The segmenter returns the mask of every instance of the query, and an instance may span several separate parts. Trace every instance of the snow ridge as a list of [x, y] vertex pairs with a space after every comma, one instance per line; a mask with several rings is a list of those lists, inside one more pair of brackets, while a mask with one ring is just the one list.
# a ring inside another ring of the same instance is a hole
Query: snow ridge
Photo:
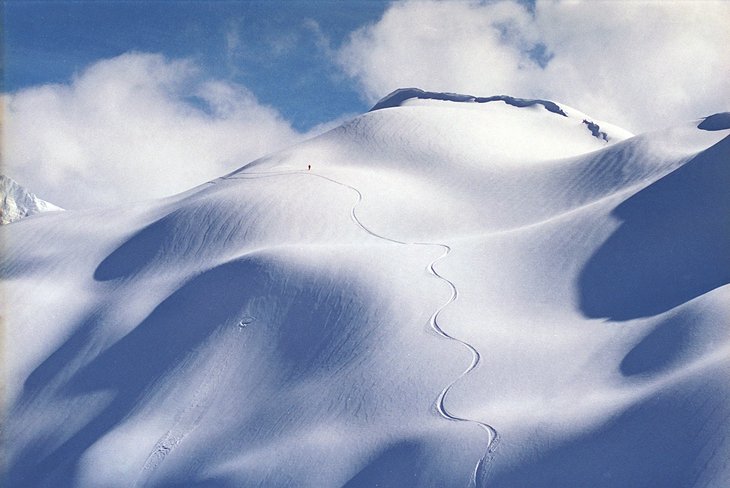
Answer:
[[[500, 101], [508, 105], [521, 108], [539, 105], [549, 112], [566, 117], [579, 117], [578, 112], [567, 107], [564, 108], [552, 101], [540, 99], [526, 99], [503, 95], [484, 97], [478, 97], [471, 95], [446, 92], [436, 92], [426, 91], [416, 88], [401, 88], [394, 91], [376, 103], [370, 110], [371, 112], [386, 108], [399, 107], [409, 100], [434, 100], [464, 103], [486, 103]], [[595, 138], [608, 142], [610, 138], [608, 133], [592, 120], [583, 117], [582, 122]], [[716, 118], [708, 122], [703, 122], [707, 127], [717, 125]]]
[[400, 106], [406, 101], [413, 98], [420, 99], [426, 99], [472, 103], [487, 103], [497, 101], [501, 101], [509, 105], [517, 107], [528, 107], [536, 105], [541, 105], [549, 112], [568, 117], [568, 116], [559, 105], [552, 101], [539, 99], [525, 99], [504, 95], [499, 95], [487, 97], [478, 97], [470, 95], [459, 94], [444, 92], [436, 92], [426, 91], [416, 88], [400, 88], [391, 93], [379, 101], [370, 110], [371, 112], [382, 109]]

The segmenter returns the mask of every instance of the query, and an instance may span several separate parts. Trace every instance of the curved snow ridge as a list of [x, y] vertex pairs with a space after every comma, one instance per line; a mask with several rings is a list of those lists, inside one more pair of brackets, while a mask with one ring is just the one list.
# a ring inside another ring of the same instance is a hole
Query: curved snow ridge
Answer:
[[442, 92], [434, 92], [426, 91], [416, 88], [401, 88], [394, 91], [376, 103], [370, 110], [370, 112], [382, 109], [401, 106], [404, 102], [410, 99], [424, 99], [437, 100], [467, 103], [487, 103], [497, 101], [501, 101], [509, 105], [517, 107], [528, 107], [536, 105], [541, 105], [549, 112], [568, 117], [568, 116], [558, 104], [549, 100], [535, 99], [525, 99], [513, 97], [505, 95], [499, 95], [487, 97], [478, 97], [470, 95]]
[[[492, 459], [500, 439], [498, 432], [493, 426], [480, 421], [454, 415], [446, 408], [445, 401], [449, 393], [454, 386], [477, 367], [481, 361], [481, 356], [475, 347], [467, 342], [449, 334], [440, 325], [438, 319], [443, 310], [455, 301], [458, 296], [458, 291], [454, 283], [441, 275], [435, 269], [435, 264], [446, 257], [451, 251], [450, 246], [442, 243], [416, 242], [408, 242], [395, 239], [379, 234], [369, 228], [357, 217], [356, 208], [363, 200], [363, 195], [357, 188], [329, 177], [309, 171], [300, 170], [247, 173], [238, 173], [234, 176], [226, 177], [226, 179], [247, 179], [253, 177], [268, 177], [293, 174], [306, 174], [318, 177], [353, 191], [357, 196], [357, 200], [353, 205], [350, 213], [352, 221], [368, 234], [376, 238], [401, 245], [436, 246], [445, 250], [442, 254], [429, 263], [427, 270], [431, 275], [447, 284], [451, 290], [451, 295], [448, 300], [437, 309], [430, 317], [429, 324], [436, 333], [443, 338], [459, 343], [470, 352], [472, 359], [468, 367], [456, 378], [441, 390], [434, 403], [434, 407], [437, 413], [443, 418], [450, 421], [472, 423], [484, 430], [487, 435], [487, 444], [485, 453], [478, 462], [473, 471], [470, 486], [476, 486], [479, 479], [486, 476], [486, 469]], [[251, 176], [241, 178], [243, 174]]]

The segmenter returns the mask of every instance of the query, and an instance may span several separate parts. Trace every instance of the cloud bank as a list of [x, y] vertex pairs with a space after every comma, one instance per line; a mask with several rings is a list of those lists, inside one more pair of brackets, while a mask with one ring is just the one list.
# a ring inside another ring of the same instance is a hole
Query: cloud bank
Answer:
[[727, 95], [730, 91], [730, 58], [727, 54], [730, 37], [727, 21], [730, 17], [730, 2], [717, 1], [629, 2], [607, 1], [538, 1], [533, 9], [513, 1], [467, 2], [409, 1], [392, 5], [378, 22], [355, 31], [338, 52], [338, 64], [359, 83], [370, 103], [398, 87], [416, 86], [427, 90], [459, 92], [483, 96], [498, 94], [552, 99], [572, 106], [593, 116], [639, 132], [728, 109]]
[[184, 60], [171, 60], [156, 54], [128, 53], [115, 58], [99, 61], [81, 73], [69, 84], [43, 85], [3, 96], [5, 106], [3, 171], [46, 200], [67, 208], [106, 205], [174, 194], [222, 175], [255, 159], [302, 138], [275, 109], [261, 105], [246, 87], [219, 80], [206, 78], [194, 64]]

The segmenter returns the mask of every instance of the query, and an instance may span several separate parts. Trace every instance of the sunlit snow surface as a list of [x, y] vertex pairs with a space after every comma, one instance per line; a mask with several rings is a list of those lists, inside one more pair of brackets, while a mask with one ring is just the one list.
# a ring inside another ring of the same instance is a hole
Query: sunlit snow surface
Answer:
[[[699, 128], [703, 120], [635, 137], [563, 106], [565, 117], [538, 104], [520, 107], [497, 101], [482, 104], [414, 98], [363, 115], [319, 137], [247, 165], [238, 171], [173, 198], [109, 210], [54, 213], [16, 222], [2, 229], [5, 407], [3, 434], [6, 486], [355, 487], [709, 487], [730, 486], [730, 287], [730, 161], [730, 132], [719, 117]], [[609, 139], [595, 136], [584, 120], [597, 124]]]

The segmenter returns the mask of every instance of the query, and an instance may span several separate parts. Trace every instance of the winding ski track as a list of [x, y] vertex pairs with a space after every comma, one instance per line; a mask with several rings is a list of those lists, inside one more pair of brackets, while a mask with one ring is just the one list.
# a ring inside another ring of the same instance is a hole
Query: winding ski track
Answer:
[[439, 317], [443, 310], [455, 301], [458, 297], [458, 291], [454, 283], [440, 274], [435, 268], [436, 263], [450, 255], [451, 247], [442, 243], [418, 242], [407, 242], [381, 235], [367, 227], [357, 216], [356, 209], [363, 200], [363, 195], [357, 188], [334, 179], [311, 171], [299, 170], [285, 171], [236, 173], [222, 178], [225, 179], [252, 179], [297, 174], [301, 174], [318, 177], [355, 192], [358, 199], [352, 206], [350, 214], [354, 223], [371, 236], [396, 244], [409, 246], [411, 245], [437, 247], [442, 248], [444, 252], [428, 264], [427, 269], [431, 275], [447, 284], [451, 289], [451, 297], [433, 313], [429, 320], [430, 327], [442, 338], [458, 343], [469, 351], [472, 357], [471, 363], [461, 374], [441, 390], [435, 401], [434, 406], [437, 413], [443, 418], [450, 421], [474, 424], [483, 430], [487, 436], [486, 452], [480, 459], [475, 467], [471, 477], [470, 486], [477, 486], [479, 479], [484, 479], [488, 473], [488, 468], [500, 439], [499, 433], [494, 427], [484, 422], [455, 415], [448, 410], [445, 403], [449, 393], [454, 386], [476, 368], [482, 360], [481, 356], [475, 347], [469, 343], [446, 332], [439, 323]]

